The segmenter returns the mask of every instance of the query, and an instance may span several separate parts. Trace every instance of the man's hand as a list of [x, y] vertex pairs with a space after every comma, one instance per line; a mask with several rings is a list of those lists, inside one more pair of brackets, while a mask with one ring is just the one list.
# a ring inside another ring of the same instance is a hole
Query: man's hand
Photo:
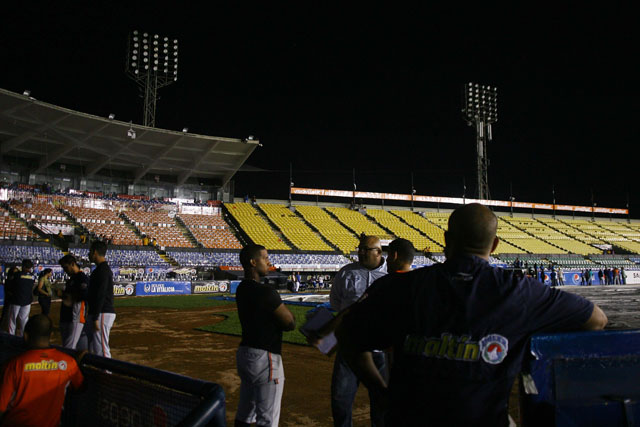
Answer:
[[99, 320], [96, 319], [93, 323], [93, 327], [95, 331], [100, 331], [100, 329]]

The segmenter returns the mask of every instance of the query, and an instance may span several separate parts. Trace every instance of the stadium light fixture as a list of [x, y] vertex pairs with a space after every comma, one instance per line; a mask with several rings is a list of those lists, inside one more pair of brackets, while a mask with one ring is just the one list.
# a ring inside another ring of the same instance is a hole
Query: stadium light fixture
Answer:
[[490, 199], [490, 195], [488, 181], [488, 163], [487, 142], [492, 140], [492, 124], [498, 121], [497, 102], [497, 89], [495, 86], [483, 85], [471, 82], [464, 85], [463, 100], [463, 117], [469, 126], [475, 126], [476, 130], [477, 158], [477, 178], [478, 190], [477, 194], [479, 199]]
[[113, 120], [115, 119], [115, 115], [114, 113], [110, 113], [108, 117], [110, 119], [108, 120]]
[[182, 130], [182, 132], [186, 134], [186, 132], [187, 134], [189, 130], [188, 127], [184, 127]]
[[23, 95], [29, 97], [31, 93], [31, 91], [27, 89], [28, 90], [24, 90], [23, 93]]
[[158, 97], [157, 90], [178, 80], [178, 40], [169, 41], [169, 37], [162, 37], [157, 34], [151, 34], [134, 30], [129, 37], [126, 65], [126, 74], [137, 83], [144, 99], [144, 116], [143, 125], [155, 127], [155, 116]]
[[254, 140], [254, 136], [253, 135], [249, 135], [247, 139], [251, 141], [252, 140]]

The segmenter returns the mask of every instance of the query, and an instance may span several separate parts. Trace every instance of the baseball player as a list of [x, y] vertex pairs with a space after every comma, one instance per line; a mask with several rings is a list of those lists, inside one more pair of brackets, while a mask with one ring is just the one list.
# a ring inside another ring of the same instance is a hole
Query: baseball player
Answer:
[[276, 290], [269, 286], [261, 283], [261, 279], [267, 275], [270, 265], [266, 249], [259, 245], [248, 245], [240, 251], [240, 261], [244, 268], [244, 279], [237, 288], [236, 299], [242, 330], [242, 339], [236, 355], [238, 373], [241, 379], [240, 396], [235, 422], [235, 426], [248, 426], [252, 423], [262, 426], [278, 426], [281, 400], [284, 384], [284, 374], [281, 355], [282, 332], [293, 330], [295, 326], [295, 319], [289, 309], [285, 306]]
[[84, 328], [86, 324], [88, 288], [89, 280], [85, 273], [80, 269], [74, 256], [72, 255], [66, 255], [58, 261], [69, 278], [64, 290], [61, 294], [62, 302], [60, 310], [60, 330], [64, 348], [77, 349], [78, 343]]
[[7, 316], [8, 327], [7, 328], [9, 334], [19, 336], [23, 335], [24, 328], [28, 319], [33, 298], [33, 289], [35, 285], [35, 280], [33, 276], [33, 262], [27, 258], [22, 261], [22, 270], [9, 284], [9, 290], [12, 296]]
[[91, 273], [88, 292], [89, 316], [90, 326], [92, 326], [91, 337], [89, 346], [91, 353], [106, 357], [111, 357], [109, 342], [109, 337], [110, 331], [115, 321], [116, 315], [113, 302], [113, 274], [106, 260], [107, 245], [101, 241], [93, 241], [90, 247], [89, 256], [90, 261], [96, 264], [96, 269]]

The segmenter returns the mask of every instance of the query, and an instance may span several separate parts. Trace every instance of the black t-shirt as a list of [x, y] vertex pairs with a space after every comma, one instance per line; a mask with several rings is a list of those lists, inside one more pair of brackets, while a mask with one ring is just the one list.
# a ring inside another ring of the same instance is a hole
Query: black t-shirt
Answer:
[[[63, 299], [65, 295], [71, 295], [74, 304], [80, 301], [86, 301], [88, 294], [88, 287], [89, 279], [83, 271], [79, 271], [79, 272], [71, 276], [67, 282], [63, 294]], [[73, 322], [73, 306], [66, 306], [65, 304], [61, 304], [60, 309], [60, 322]]]
[[113, 288], [113, 274], [106, 261], [104, 261], [96, 266], [95, 270], [91, 273], [88, 294], [89, 315], [96, 317], [102, 313], [115, 313], [113, 299], [114, 299]]
[[246, 279], [241, 282], [236, 291], [236, 301], [242, 329], [242, 339], [240, 345], [261, 349], [281, 355], [282, 333], [282, 328], [277, 324], [274, 312], [282, 302], [279, 294], [270, 286]]
[[520, 370], [524, 353], [531, 335], [540, 332], [556, 332], [579, 329], [589, 318], [594, 305], [582, 297], [545, 286], [536, 280], [517, 277], [510, 271], [492, 267], [482, 258], [469, 256], [450, 259], [444, 263], [397, 275], [383, 283], [345, 316], [344, 325], [358, 348], [365, 350], [394, 346], [394, 362], [390, 375], [391, 415], [394, 425], [428, 424], [433, 425], [508, 425], [507, 410], [508, 396], [515, 377]]

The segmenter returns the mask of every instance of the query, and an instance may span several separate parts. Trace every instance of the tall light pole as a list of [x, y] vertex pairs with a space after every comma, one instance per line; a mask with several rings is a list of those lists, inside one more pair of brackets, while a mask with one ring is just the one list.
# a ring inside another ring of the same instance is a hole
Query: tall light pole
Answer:
[[477, 160], [477, 195], [479, 199], [485, 200], [490, 198], [488, 179], [488, 168], [489, 164], [487, 148], [487, 142], [492, 140], [492, 131], [491, 124], [498, 121], [497, 110], [497, 88], [492, 86], [480, 85], [476, 83], [466, 83], [464, 89], [464, 107], [462, 110], [464, 118], [469, 126], [475, 126], [476, 130]]
[[151, 127], [155, 127], [156, 106], [158, 98], [157, 91], [161, 88], [177, 81], [178, 69], [178, 39], [171, 40], [167, 37], [161, 37], [157, 34], [140, 33], [136, 30], [132, 32], [129, 38], [126, 66], [126, 74], [137, 83], [144, 97], [144, 116], [143, 125]]

